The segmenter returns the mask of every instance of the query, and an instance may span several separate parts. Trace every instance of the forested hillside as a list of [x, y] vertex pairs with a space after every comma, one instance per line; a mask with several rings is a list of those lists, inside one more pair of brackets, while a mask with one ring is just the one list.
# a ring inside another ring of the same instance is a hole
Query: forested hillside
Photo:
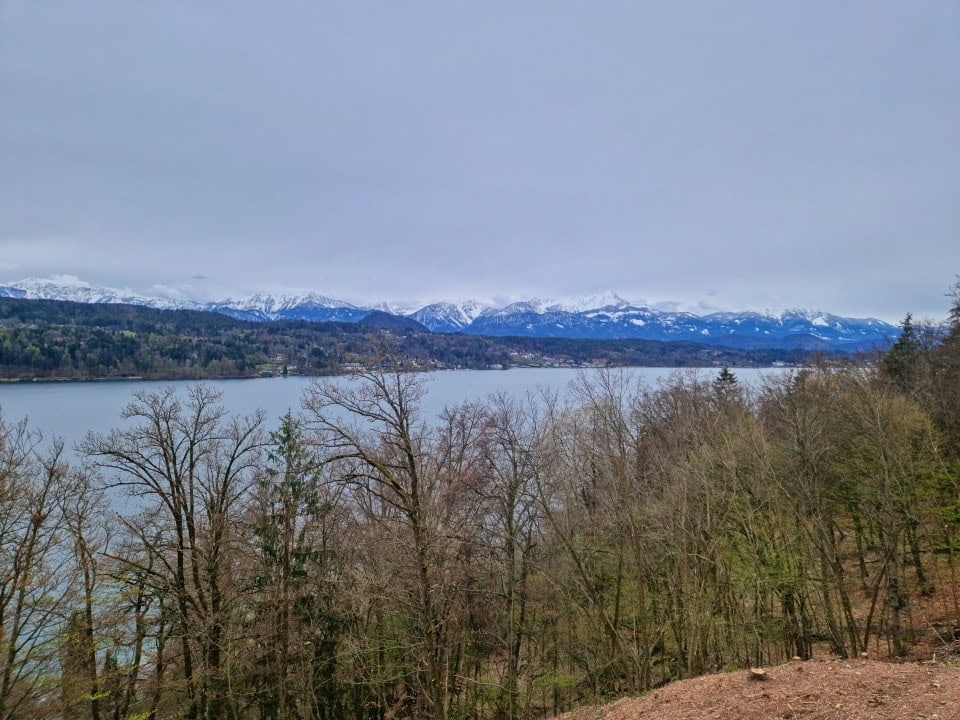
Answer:
[[172, 390], [132, 397], [123, 429], [85, 439], [82, 465], [68, 467], [62, 451], [39, 452], [29, 429], [7, 417], [0, 432], [0, 718], [130, 719], [536, 718], [597, 699], [648, 690], [668, 681], [717, 670], [817, 656], [903, 657], [921, 634], [938, 637], [940, 656], [957, 651], [960, 622], [960, 307], [957, 302], [946, 339], [930, 344], [909, 322], [891, 352], [869, 368], [818, 364], [748, 393], [727, 370], [708, 383], [681, 376], [661, 388], [634, 387], [616, 370], [582, 376], [568, 404], [498, 398], [448, 409], [438, 420], [420, 415], [421, 376], [394, 372], [389, 358], [361, 372], [355, 385], [312, 385], [301, 418], [232, 417], [203, 384], [180, 396]]
[[452, 367], [479, 368], [522, 366], [642, 365], [649, 366], [769, 365], [773, 362], [800, 363], [810, 354], [806, 351], [769, 349], [741, 350], [694, 343], [635, 340], [581, 340], [557, 338], [488, 338], [477, 336], [432, 334], [413, 320], [377, 312], [359, 323], [289, 321], [247, 322], [215, 313], [184, 310], [157, 310], [143, 307], [0, 298], [0, 379], [77, 379], [136, 377], [174, 379], [245, 377], [286, 372], [309, 375], [337, 373], [378, 353], [386, 338], [407, 367], [425, 369]]

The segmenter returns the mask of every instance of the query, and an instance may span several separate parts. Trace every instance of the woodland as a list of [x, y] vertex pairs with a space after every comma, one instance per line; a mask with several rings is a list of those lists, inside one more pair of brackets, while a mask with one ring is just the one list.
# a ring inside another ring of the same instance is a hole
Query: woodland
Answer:
[[[662, 385], [647, 388], [613, 368], [582, 374], [568, 398], [497, 396], [422, 416], [423, 379], [388, 352], [365, 366], [347, 386], [313, 382], [298, 414], [277, 418], [231, 415], [208, 385], [133, 396], [117, 430], [87, 436], [70, 463], [65, 448], [43, 446], [33, 429], [11, 417], [0, 423], [0, 719], [145, 720], [519, 719], [548, 717], [585, 703], [644, 691], [702, 673], [815, 656], [902, 658], [931, 627], [945, 642], [960, 637], [960, 298], [955, 291], [948, 325], [942, 330], [904, 320], [899, 340], [886, 351], [856, 363], [823, 360], [748, 389], [726, 368], [708, 382], [680, 373]], [[920, 610], [934, 601], [941, 613], [933, 620]]]
[[339, 373], [380, 353], [384, 338], [388, 338], [393, 352], [410, 368], [419, 369], [611, 365], [673, 367], [721, 364], [741, 366], [803, 363], [817, 346], [801, 349], [723, 347], [685, 341], [499, 337], [433, 333], [411, 320], [377, 312], [360, 322], [244, 321], [211, 312], [154, 309], [134, 306], [0, 298], [0, 380], [22, 381], [107, 379], [112, 378], [191, 379], [239, 378], [290, 372], [301, 375], [319, 376]]

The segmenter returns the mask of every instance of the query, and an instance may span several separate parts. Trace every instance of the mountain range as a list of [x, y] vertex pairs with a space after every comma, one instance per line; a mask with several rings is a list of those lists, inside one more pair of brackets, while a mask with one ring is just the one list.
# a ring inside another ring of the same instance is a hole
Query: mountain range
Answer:
[[388, 314], [408, 319], [394, 326], [410, 330], [420, 326], [433, 333], [464, 333], [473, 335], [599, 339], [685, 340], [736, 348], [777, 348], [855, 352], [885, 345], [898, 335], [898, 327], [874, 318], [848, 318], [820, 311], [790, 310], [779, 312], [718, 312], [704, 315], [655, 309], [629, 301], [611, 292], [564, 302], [537, 298], [501, 305], [472, 301], [431, 303], [411, 312], [392, 304], [357, 305], [312, 292], [295, 294], [258, 294], [245, 298], [210, 302], [147, 296], [72, 280], [28, 279], [0, 285], [0, 297], [137, 305], [161, 309], [187, 309], [214, 312], [249, 321], [288, 320], [358, 322], [375, 313], [380, 325]]

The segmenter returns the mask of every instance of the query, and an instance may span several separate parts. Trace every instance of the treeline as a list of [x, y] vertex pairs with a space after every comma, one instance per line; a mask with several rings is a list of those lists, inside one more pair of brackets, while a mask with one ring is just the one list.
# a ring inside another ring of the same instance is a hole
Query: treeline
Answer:
[[41, 453], [25, 426], [6, 423], [0, 435], [0, 718], [127, 719], [538, 718], [599, 698], [648, 690], [670, 680], [712, 671], [822, 654], [900, 656], [928, 626], [916, 603], [937, 601], [947, 620], [935, 626], [945, 643], [960, 632], [960, 424], [960, 309], [957, 302], [947, 338], [930, 343], [907, 319], [899, 342], [872, 366], [817, 365], [748, 392], [728, 370], [705, 383], [683, 374], [659, 388], [636, 386], [615, 370], [582, 376], [568, 401], [499, 397], [448, 409], [436, 420], [419, 415], [423, 376], [394, 372], [387, 360], [345, 385], [316, 383], [305, 395], [302, 414], [277, 421], [225, 414], [214, 391], [200, 384], [181, 397], [172, 390], [134, 396], [117, 431], [86, 437], [80, 466], [68, 467], [61, 448]]
[[74, 303], [42, 300], [0, 299], [0, 371], [5, 378], [74, 378], [147, 377], [196, 379], [253, 376], [282, 356], [283, 363], [318, 375], [334, 371], [340, 364], [369, 353], [372, 342], [381, 332], [359, 324], [288, 322], [266, 323], [245, 322], [215, 313], [181, 310], [158, 310], [134, 306]]
[[802, 362], [809, 354], [798, 350], [739, 350], [692, 343], [633, 340], [583, 340], [552, 338], [493, 338], [429, 333], [415, 323], [380, 313], [366, 323], [315, 323], [300, 321], [250, 323], [214, 313], [99, 304], [86, 304], [41, 300], [0, 299], [0, 379], [75, 379], [134, 377], [177, 379], [247, 377], [293, 369], [297, 374], [318, 375], [330, 374], [374, 356], [386, 336], [408, 366], [423, 369], [442, 367], [484, 368], [523, 365], [571, 365], [698, 366], [720, 363], [739, 366]]

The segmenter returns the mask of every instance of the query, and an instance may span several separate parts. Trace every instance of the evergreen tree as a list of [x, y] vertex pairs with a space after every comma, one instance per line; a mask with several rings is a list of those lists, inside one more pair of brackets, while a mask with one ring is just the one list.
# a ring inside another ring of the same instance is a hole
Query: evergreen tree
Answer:
[[330, 521], [331, 503], [321, 486], [320, 474], [322, 463], [304, 435], [303, 424], [288, 411], [282, 418], [279, 430], [271, 432], [266, 467], [254, 499], [254, 531], [260, 556], [255, 571], [260, 600], [257, 614], [267, 622], [261, 629], [263, 653], [257, 663], [258, 701], [261, 719], [286, 720], [302, 717], [307, 707], [311, 718], [322, 720], [339, 716], [338, 689], [335, 677], [338, 623], [330, 569]]
[[67, 720], [83, 720], [91, 715], [91, 678], [96, 672], [92, 661], [93, 657], [82, 611], [76, 610], [70, 614], [61, 639], [61, 690], [63, 705], [63, 717]]
[[953, 300], [948, 315], [952, 333], [960, 333], [960, 275], [957, 278], [946, 295]]
[[933, 360], [936, 383], [936, 391], [934, 395], [934, 415], [940, 430], [944, 433], [948, 455], [954, 459], [960, 459], [960, 275], [947, 295], [954, 300], [949, 312], [949, 326], [941, 343], [933, 352]]
[[905, 316], [900, 326], [901, 330], [899, 337], [881, 361], [881, 365], [883, 372], [894, 384], [900, 391], [907, 391], [912, 387], [916, 378], [917, 364], [920, 348], [920, 343], [912, 322], [912, 314], [908, 312]]
[[725, 400], [730, 398], [737, 393], [739, 387], [736, 375], [724, 364], [712, 384], [713, 388], [718, 400]]

